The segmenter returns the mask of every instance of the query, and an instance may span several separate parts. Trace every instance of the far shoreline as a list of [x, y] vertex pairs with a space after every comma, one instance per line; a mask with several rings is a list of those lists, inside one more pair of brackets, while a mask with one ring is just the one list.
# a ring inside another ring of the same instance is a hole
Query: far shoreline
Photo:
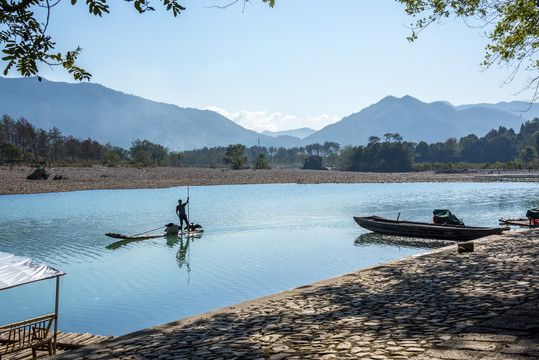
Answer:
[[350, 172], [326, 170], [305, 170], [294, 168], [277, 168], [266, 170], [255, 170], [251, 169], [235, 170], [220, 168], [160, 167], [137, 168], [133, 167], [111, 167], [99, 165], [88, 167], [51, 167], [46, 169], [50, 177], [46, 180], [27, 180], [26, 178], [35, 168], [30, 166], [0, 167], [0, 195], [49, 193], [91, 190], [124, 189], [149, 189], [185, 186], [198, 186], [295, 183], [299, 184], [346, 183], [432, 183], [473, 182], [477, 183], [488, 182], [539, 182], [539, 171], [509, 171], [476, 170], [460, 173], [436, 173], [431, 171], [398, 173]]

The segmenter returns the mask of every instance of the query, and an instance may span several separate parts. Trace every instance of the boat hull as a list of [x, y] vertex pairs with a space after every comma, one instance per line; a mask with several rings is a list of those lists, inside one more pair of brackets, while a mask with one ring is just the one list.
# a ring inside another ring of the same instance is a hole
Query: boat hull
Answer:
[[440, 224], [393, 220], [375, 216], [354, 216], [354, 220], [362, 227], [369, 230], [383, 234], [412, 237], [451, 240], [458, 241], [471, 240], [491, 235], [500, 234], [505, 230], [510, 229], [505, 227], [473, 227], [461, 225]]

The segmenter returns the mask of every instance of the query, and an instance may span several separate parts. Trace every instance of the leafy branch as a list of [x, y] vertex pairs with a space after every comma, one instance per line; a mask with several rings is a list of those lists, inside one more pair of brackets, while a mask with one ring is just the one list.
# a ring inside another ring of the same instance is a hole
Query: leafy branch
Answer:
[[[79, 46], [75, 50], [67, 51], [63, 54], [53, 52], [56, 44], [47, 32], [51, 11], [62, 0], [24, 0], [16, 1], [0, 0], [0, 43], [3, 55], [2, 60], [7, 63], [2, 74], [7, 75], [13, 68], [23, 76], [33, 76], [39, 73], [38, 64], [44, 64], [51, 66], [61, 66], [72, 75], [75, 80], [90, 80], [92, 75], [77, 65], [77, 59], [82, 50]], [[106, 0], [84, 0], [90, 13], [100, 17], [110, 12], [109, 7]], [[150, 0], [123, 0], [131, 4], [140, 14], [155, 10], [150, 4]], [[164, 8], [176, 16], [186, 9], [176, 0], [161, 0]], [[45, 14], [40, 17], [36, 14], [35, 9], [46, 9]], [[77, 0], [71, 0], [71, 5], [76, 5]]]
[[421, 16], [411, 25], [412, 33], [408, 40], [413, 41], [417, 39], [419, 33], [431, 24], [440, 22], [445, 18], [453, 17], [462, 18], [469, 26], [487, 28], [491, 29], [486, 35], [490, 42], [485, 49], [485, 58], [481, 64], [487, 68], [495, 64], [508, 66], [513, 69], [505, 82], [511, 82], [522, 69], [533, 74], [529, 78], [522, 91], [532, 91], [531, 103], [539, 99], [539, 61], [537, 57], [539, 49], [539, 0], [532, 1], [528, 0], [465, 0], [461, 1], [441, 0], [395, 0], [406, 5], [406, 13], [412, 17]]

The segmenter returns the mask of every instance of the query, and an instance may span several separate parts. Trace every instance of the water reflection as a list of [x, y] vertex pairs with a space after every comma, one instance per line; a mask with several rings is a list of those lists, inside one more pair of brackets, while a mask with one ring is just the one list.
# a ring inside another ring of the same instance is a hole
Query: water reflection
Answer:
[[354, 242], [354, 245], [360, 247], [365, 247], [373, 245], [383, 245], [404, 247], [411, 248], [419, 248], [436, 249], [456, 243], [454, 241], [450, 241], [433, 239], [427, 239], [407, 237], [387, 235], [371, 232], [360, 235]]
[[[194, 240], [196, 238], [200, 238], [202, 234], [200, 234], [187, 236], [183, 235], [175, 235], [163, 236], [166, 240], [166, 245], [171, 248], [177, 245], [180, 245], [176, 254], [176, 260], [179, 268], [186, 267], [188, 274], [191, 270], [189, 262], [190, 260], [190, 250], [189, 252], [190, 245]], [[132, 243], [142, 242], [140, 241], [148, 240], [148, 238], [138, 238], [136, 239], [123, 239], [110, 244], [106, 246], [106, 249], [114, 250]]]
[[[202, 233], [198, 233], [200, 234], [186, 236], [182, 234], [180, 235], [173, 235], [163, 236], [166, 240], [165, 244], [170, 248], [174, 248], [177, 244], [179, 246], [175, 256], [176, 257], [176, 261], [180, 269], [185, 267], [189, 276], [191, 270], [190, 263], [190, 244], [194, 242], [194, 240], [202, 237]], [[135, 243], [147, 240], [150, 238], [137, 238], [135, 239], [123, 239], [110, 244], [106, 246], [106, 249], [114, 250], [132, 243]]]
[[190, 274], [191, 270], [190, 263], [190, 244], [194, 242], [195, 239], [201, 238], [202, 234], [196, 234], [198, 235], [184, 236], [168, 236], [166, 242], [167, 246], [172, 247], [179, 245], [178, 251], [176, 253], [176, 261], [180, 269], [184, 266], [187, 270], [188, 279], [187, 282], [190, 283]]
[[179, 267], [181, 268], [185, 265], [188, 272], [190, 271], [189, 260], [190, 250], [189, 252], [190, 245], [196, 239], [200, 239], [202, 234], [196, 234], [198, 235], [184, 236], [179, 236], [167, 237], [167, 243], [166, 241], [167, 246], [172, 247], [179, 245], [178, 250], [176, 254], [176, 260]]
[[110, 244], [105, 247], [106, 249], [113, 250], [117, 249], [123, 246], [127, 245], [131, 243], [139, 242], [142, 241], [150, 239], [148, 238], [139, 238], [135, 239], [123, 239]]
[[189, 247], [191, 239], [186, 237], [185, 241], [185, 245], [182, 237], [179, 242], [180, 242], [178, 251], [176, 254], [176, 259], [179, 267], [182, 268], [183, 265], [185, 265], [189, 274], [190, 268], [189, 264], [190, 256]]

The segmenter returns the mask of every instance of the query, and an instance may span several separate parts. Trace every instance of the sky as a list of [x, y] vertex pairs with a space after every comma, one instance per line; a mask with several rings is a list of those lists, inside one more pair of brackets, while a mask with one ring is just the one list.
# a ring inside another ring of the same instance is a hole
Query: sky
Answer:
[[[360, 1], [354, 0], [323, 1], [319, 0], [277, 0], [275, 8], [271, 8], [260, 0], [253, 0], [245, 5], [240, 1], [224, 9], [216, 8], [234, 0], [185, 0], [180, 3], [188, 9], [177, 17], [161, 9], [161, 1], [150, 1], [157, 11], [139, 15], [130, 3], [118, 0], [110, 1], [111, 13], [100, 18], [89, 14], [84, 1], [80, 0], [72, 7], [71, 1], [62, 0], [51, 13], [49, 29], [59, 51], [71, 50], [79, 46], [83, 49], [78, 63], [93, 75], [91, 82], [126, 93], [187, 108], [208, 109], [218, 112], [248, 129], [278, 131], [307, 127], [317, 130], [359, 111], [389, 95], [399, 97], [410, 95], [424, 102], [447, 101], [455, 105], [521, 100], [528, 100], [519, 92], [526, 77], [518, 77], [508, 84], [503, 85], [510, 72], [507, 68], [498, 66], [485, 69], [480, 65], [484, 58], [485, 30], [467, 26], [461, 19], [449, 19], [440, 24], [434, 24], [419, 34], [420, 38], [411, 44], [406, 38], [411, 34], [410, 25], [415, 20], [406, 15], [403, 5], [393, 0]], [[51, 81], [76, 82], [61, 69], [40, 66], [40, 75]]]

